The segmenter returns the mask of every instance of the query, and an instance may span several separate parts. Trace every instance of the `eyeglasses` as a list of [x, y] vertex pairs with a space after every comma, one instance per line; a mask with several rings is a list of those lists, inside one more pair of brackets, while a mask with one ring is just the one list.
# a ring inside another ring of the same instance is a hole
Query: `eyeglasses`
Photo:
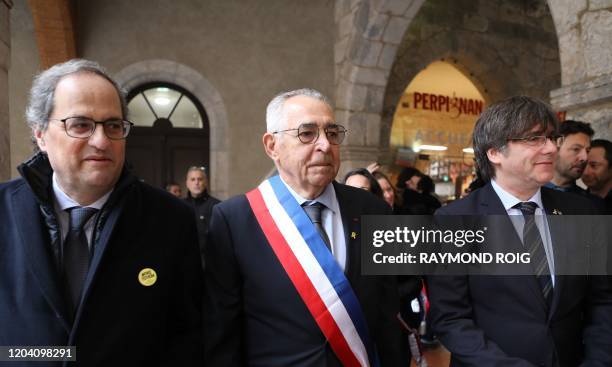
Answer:
[[98, 121], [85, 117], [70, 117], [62, 119], [50, 119], [52, 120], [59, 121], [64, 124], [64, 128], [68, 136], [75, 138], [86, 139], [92, 136], [96, 129], [97, 124], [102, 124], [105, 135], [112, 140], [119, 140], [124, 139], [128, 136], [130, 129], [134, 124], [130, 121], [118, 119], [112, 119], [104, 121]]
[[523, 137], [517, 138], [511, 138], [507, 140], [512, 141], [516, 141], [521, 142], [531, 147], [540, 147], [545, 145], [548, 139], [549, 140], [558, 147], [562, 145], [564, 140], [564, 136], [556, 134], [550, 134], [552, 135], [543, 136], [545, 135]]
[[[297, 131], [297, 135], [291, 135], [297, 137], [301, 143], [306, 144], [314, 143], [318, 140], [321, 128], [320, 130], [316, 123], [307, 123], [299, 125], [299, 128], [282, 130], [273, 132], [273, 134], [284, 133], [291, 131]], [[321, 130], [323, 130], [329, 143], [333, 145], [337, 145], [341, 144], [345, 137], [348, 130], [343, 126], [336, 124], [330, 124]]]

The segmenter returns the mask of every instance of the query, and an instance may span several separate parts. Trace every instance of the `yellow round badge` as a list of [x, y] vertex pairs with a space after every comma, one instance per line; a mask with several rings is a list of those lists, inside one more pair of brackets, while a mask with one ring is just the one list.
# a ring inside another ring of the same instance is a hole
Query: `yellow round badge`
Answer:
[[138, 279], [140, 283], [144, 286], [151, 286], [155, 283], [157, 279], [157, 275], [155, 271], [153, 269], [149, 268], [145, 268], [140, 271], [140, 272], [138, 276]]

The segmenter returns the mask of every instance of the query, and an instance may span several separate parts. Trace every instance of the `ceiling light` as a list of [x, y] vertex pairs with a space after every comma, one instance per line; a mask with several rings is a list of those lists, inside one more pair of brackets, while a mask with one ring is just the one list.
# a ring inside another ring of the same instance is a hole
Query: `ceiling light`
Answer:
[[167, 98], [163, 97], [158, 97], [154, 99], [154, 103], [161, 106], [165, 106], [169, 104], [170, 102], [171, 101]]
[[435, 151], [444, 151], [448, 149], [446, 146], [430, 145], [421, 145], [415, 148], [416, 151], [426, 150]]
[[474, 154], [474, 149], [470, 147], [466, 148], [464, 148], [461, 150], [465, 153], [472, 154]]

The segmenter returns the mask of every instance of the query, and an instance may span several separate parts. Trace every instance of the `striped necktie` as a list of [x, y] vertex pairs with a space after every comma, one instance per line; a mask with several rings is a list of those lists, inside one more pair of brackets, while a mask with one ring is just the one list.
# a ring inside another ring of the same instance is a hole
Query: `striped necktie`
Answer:
[[523, 243], [530, 253], [532, 266], [537, 279], [545, 299], [549, 305], [552, 298], [552, 292], [553, 290], [549, 267], [543, 242], [538, 227], [536, 226], [534, 213], [538, 206], [535, 202], [522, 202], [514, 206], [521, 210], [525, 221], [523, 229]]

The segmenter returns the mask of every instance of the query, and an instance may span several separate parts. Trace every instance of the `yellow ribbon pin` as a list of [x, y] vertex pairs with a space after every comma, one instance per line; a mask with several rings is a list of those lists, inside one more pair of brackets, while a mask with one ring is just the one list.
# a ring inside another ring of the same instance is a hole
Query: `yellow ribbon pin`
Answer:
[[157, 276], [156, 271], [150, 268], [144, 268], [139, 272], [138, 279], [141, 284], [146, 287], [151, 286], [157, 281]]
[[356, 239], [357, 235], [357, 233], [356, 232], [352, 232], [351, 234], [351, 238], [354, 239]]

